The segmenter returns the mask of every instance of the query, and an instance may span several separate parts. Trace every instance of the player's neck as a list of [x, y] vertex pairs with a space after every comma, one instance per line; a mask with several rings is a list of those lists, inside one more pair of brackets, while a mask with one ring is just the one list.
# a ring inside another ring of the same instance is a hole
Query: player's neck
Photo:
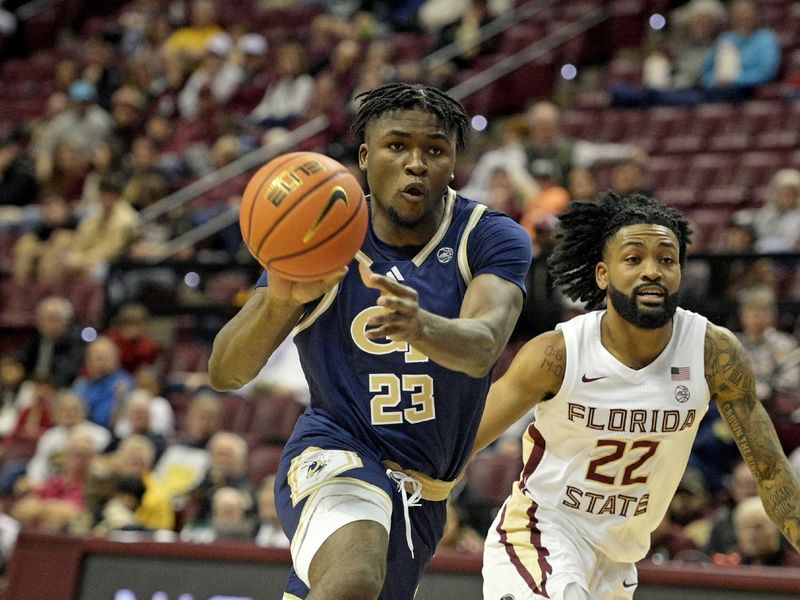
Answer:
[[612, 309], [609, 309], [603, 317], [600, 326], [602, 344], [616, 359], [632, 369], [639, 369], [645, 367], [658, 357], [670, 341], [673, 329], [672, 320], [665, 326], [657, 329], [644, 329], [635, 326], [628, 322]]
[[441, 223], [444, 213], [444, 201], [433, 209], [429, 216], [413, 226], [402, 226], [397, 223], [381, 208], [373, 209], [372, 218], [372, 228], [374, 233], [380, 241], [391, 246], [399, 247], [412, 246], [424, 246], [436, 233]]

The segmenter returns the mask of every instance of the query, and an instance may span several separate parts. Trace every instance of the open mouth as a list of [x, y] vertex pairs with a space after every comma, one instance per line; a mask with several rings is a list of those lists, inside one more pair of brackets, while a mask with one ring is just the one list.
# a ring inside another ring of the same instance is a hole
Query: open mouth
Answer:
[[645, 287], [636, 292], [637, 299], [638, 297], [642, 303], [648, 305], [655, 305], [662, 304], [667, 293], [660, 287]]
[[424, 198], [427, 194], [427, 190], [423, 184], [417, 183], [413, 183], [403, 187], [401, 191], [404, 197], [410, 200], [414, 201], [418, 201]]

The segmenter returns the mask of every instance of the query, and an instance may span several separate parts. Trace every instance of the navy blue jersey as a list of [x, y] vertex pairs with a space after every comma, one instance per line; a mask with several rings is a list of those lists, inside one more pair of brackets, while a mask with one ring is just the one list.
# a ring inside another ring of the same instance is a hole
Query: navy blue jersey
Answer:
[[[384, 310], [375, 304], [380, 292], [363, 285], [356, 261], [366, 262], [374, 273], [387, 275], [418, 291], [420, 308], [449, 319], [458, 317], [469, 281], [481, 274], [493, 274], [518, 285], [522, 290], [531, 259], [530, 236], [508, 216], [461, 197], [451, 190], [447, 195], [442, 223], [433, 238], [422, 248], [398, 248], [382, 243], [370, 228], [361, 250], [338, 286], [309, 306], [294, 331], [300, 357], [310, 387], [310, 413], [322, 414], [374, 449], [384, 458], [437, 479], [452, 480], [459, 475], [469, 456], [480, 419], [491, 376], [478, 379], [440, 366], [404, 342], [368, 339], [365, 334], [367, 320]], [[258, 285], [267, 284], [264, 275]]]

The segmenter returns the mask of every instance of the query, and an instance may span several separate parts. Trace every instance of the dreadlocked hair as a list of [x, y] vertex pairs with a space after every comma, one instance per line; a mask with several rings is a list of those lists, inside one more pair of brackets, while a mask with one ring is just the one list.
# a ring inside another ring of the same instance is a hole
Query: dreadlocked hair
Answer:
[[605, 246], [621, 228], [636, 224], [653, 224], [668, 227], [676, 236], [679, 243], [679, 262], [682, 267], [685, 262], [687, 245], [691, 236], [691, 228], [687, 219], [678, 212], [654, 198], [640, 194], [633, 194], [622, 197], [608, 190], [592, 201], [576, 201], [569, 204], [559, 218], [559, 224], [556, 234], [556, 245], [548, 260], [549, 271], [554, 281], [571, 300], [585, 302], [588, 310], [595, 310], [603, 306], [607, 293], [596, 285], [595, 268], [597, 263], [602, 261]]
[[429, 112], [437, 116], [448, 133], [452, 132], [456, 133], [456, 148], [462, 151], [466, 145], [466, 134], [469, 124], [469, 118], [463, 106], [457, 101], [436, 88], [419, 84], [411, 84], [399, 82], [392, 82], [357, 95], [358, 108], [351, 126], [351, 130], [359, 141], [364, 141], [367, 124], [388, 112], [416, 108]]

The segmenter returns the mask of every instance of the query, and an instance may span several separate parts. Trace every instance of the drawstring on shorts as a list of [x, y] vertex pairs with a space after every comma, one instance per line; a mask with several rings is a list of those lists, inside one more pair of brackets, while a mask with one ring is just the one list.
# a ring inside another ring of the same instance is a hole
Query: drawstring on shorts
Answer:
[[[420, 500], [422, 496], [422, 483], [402, 471], [387, 469], [386, 473], [389, 478], [396, 482], [402, 498], [405, 526], [406, 540], [413, 559], [414, 555], [414, 551], [411, 530], [411, 526], [409, 514], [409, 508], [421, 505]], [[407, 483], [412, 487], [413, 491], [409, 497], [406, 485]]]

